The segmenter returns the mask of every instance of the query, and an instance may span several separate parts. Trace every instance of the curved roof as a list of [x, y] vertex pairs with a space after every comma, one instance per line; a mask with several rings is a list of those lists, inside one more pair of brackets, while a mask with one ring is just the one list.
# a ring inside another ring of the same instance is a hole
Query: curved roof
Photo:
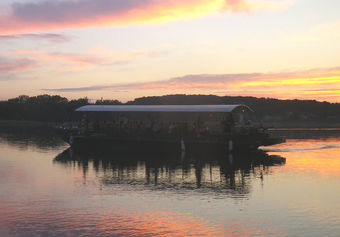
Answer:
[[252, 109], [245, 105], [85, 105], [75, 110], [81, 112], [232, 112], [236, 109], [243, 109], [254, 112]]

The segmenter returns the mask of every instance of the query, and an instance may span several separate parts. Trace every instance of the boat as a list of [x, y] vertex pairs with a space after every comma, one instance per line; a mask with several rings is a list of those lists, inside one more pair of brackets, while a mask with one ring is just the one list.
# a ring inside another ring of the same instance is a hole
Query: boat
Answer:
[[272, 137], [268, 134], [266, 129], [256, 119], [255, 113], [250, 107], [241, 104], [237, 105], [86, 105], [75, 110], [83, 115], [78, 124], [71, 127], [63, 126], [59, 128], [59, 132], [65, 141], [69, 143], [72, 147], [91, 148], [100, 149], [104, 148], [125, 149], [132, 149], [141, 150], [145, 149], [164, 150], [180, 150], [185, 151], [196, 150], [205, 150], [209, 152], [216, 151], [239, 151], [243, 150], [256, 149], [260, 146], [266, 146], [284, 142], [284, 138]]

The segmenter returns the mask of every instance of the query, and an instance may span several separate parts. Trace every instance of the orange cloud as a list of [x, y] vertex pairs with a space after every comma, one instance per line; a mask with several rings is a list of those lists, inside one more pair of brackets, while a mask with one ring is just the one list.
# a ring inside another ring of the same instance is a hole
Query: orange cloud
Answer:
[[45, 31], [74, 28], [80, 28], [104, 26], [117, 26], [133, 24], [162, 23], [196, 18], [217, 13], [221, 11], [243, 12], [261, 9], [274, 9], [286, 6], [289, 0], [281, 0], [273, 2], [268, 0], [143, 0], [139, 1], [133, 0], [83, 0], [71, 1], [63, 0], [61, 1], [51, 1], [20, 3], [16, 3], [12, 4], [8, 12], [0, 16], [0, 34], [16, 34], [41, 31]]

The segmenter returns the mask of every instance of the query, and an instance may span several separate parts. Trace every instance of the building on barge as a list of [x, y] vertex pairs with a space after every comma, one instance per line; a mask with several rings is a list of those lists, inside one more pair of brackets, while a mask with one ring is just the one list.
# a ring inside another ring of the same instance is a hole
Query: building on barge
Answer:
[[256, 121], [254, 110], [245, 105], [87, 105], [79, 108], [75, 111], [82, 113], [82, 118], [78, 125], [71, 128], [62, 128], [63, 137], [72, 147], [101, 147], [121, 149], [136, 149], [151, 148], [155, 149], [188, 150], [206, 149], [210, 151], [225, 150], [233, 151], [233, 150], [256, 149], [260, 146], [270, 145], [283, 142], [282, 138], [273, 138], [268, 135], [262, 125]]

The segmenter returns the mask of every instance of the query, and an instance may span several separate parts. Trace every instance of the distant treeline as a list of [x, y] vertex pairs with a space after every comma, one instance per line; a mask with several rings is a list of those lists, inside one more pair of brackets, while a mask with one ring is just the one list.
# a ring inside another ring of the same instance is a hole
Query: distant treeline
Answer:
[[[325, 124], [340, 124], [340, 103], [319, 102], [314, 100], [281, 100], [269, 98], [258, 98], [252, 97], [230, 96], [200, 95], [181, 95], [173, 95], [146, 97], [138, 98], [132, 101], [125, 103], [115, 100], [98, 100], [95, 104], [116, 105], [122, 104], [135, 105], [175, 105], [226, 104], [244, 104], [249, 106], [256, 111], [257, 117], [261, 120], [270, 124], [306, 123]], [[23, 95], [9, 100], [0, 102], [0, 120], [21, 120], [40, 121], [59, 122], [79, 119], [79, 113], [75, 113], [74, 110], [81, 106], [89, 104], [89, 100], [85, 98], [74, 100], [70, 100], [60, 96], [41, 95], [31, 97]]]
[[25, 95], [22, 95], [15, 98], [0, 102], [0, 120], [15, 120], [38, 121], [47, 121], [49, 122], [66, 121], [74, 119], [78, 115], [73, 111], [77, 108], [81, 106], [86, 105], [89, 103], [87, 98], [85, 98], [74, 100], [69, 100], [66, 98], [59, 96], [42, 95], [30, 97]]

